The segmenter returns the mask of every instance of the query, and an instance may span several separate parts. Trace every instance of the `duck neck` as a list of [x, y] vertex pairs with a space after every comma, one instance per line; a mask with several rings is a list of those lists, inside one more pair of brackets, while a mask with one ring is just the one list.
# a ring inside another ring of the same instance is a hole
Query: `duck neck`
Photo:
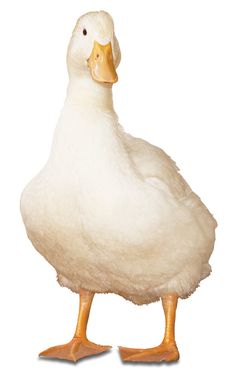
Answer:
[[66, 104], [71, 104], [75, 105], [79, 108], [97, 108], [114, 112], [113, 103], [112, 91], [112, 87], [104, 85], [94, 81], [89, 74], [81, 76], [71, 76], [70, 79], [67, 91]]

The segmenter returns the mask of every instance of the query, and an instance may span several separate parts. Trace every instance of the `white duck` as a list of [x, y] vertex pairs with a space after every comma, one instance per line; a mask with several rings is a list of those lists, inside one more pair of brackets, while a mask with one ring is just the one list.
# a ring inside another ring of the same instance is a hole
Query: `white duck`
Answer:
[[35, 247], [57, 271], [59, 283], [80, 294], [80, 309], [75, 336], [69, 344], [53, 347], [43, 352], [41, 356], [55, 357], [74, 361], [80, 358], [108, 350], [111, 346], [100, 346], [89, 341], [86, 336], [86, 326], [94, 293], [116, 293], [137, 304], [145, 304], [162, 299], [166, 322], [165, 336], [161, 345], [150, 349], [136, 349], [120, 348], [122, 359], [130, 361], [178, 361], [179, 355], [174, 336], [175, 313], [178, 299], [187, 297], [194, 292], [200, 281], [209, 275], [211, 269], [208, 261], [214, 246], [216, 222], [205, 206], [180, 175], [174, 162], [160, 149], [145, 141], [126, 134], [119, 124], [112, 102], [112, 84], [118, 80], [116, 69], [120, 61], [120, 52], [111, 16], [106, 11], [87, 13], [78, 20], [69, 45], [67, 59], [70, 80], [64, 107], [56, 129], [50, 156], [46, 165], [24, 190], [21, 200], [21, 210], [28, 236]]

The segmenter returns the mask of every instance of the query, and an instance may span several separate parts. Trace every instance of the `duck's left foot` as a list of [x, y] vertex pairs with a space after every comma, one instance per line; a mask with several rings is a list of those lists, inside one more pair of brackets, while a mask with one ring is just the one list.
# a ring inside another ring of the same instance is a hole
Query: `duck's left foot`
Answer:
[[84, 357], [89, 356], [96, 355], [102, 353], [111, 349], [111, 346], [103, 346], [95, 344], [84, 338], [77, 338], [77, 337], [72, 339], [68, 344], [62, 345], [52, 347], [40, 353], [39, 356], [42, 357], [54, 358], [71, 361], [75, 362]]
[[172, 343], [162, 343], [162, 344], [156, 347], [148, 349], [136, 349], [121, 347], [119, 347], [120, 354], [123, 361], [140, 362], [159, 362], [163, 361], [167, 362], [176, 361], [179, 359], [179, 352], [177, 347], [176, 344]]

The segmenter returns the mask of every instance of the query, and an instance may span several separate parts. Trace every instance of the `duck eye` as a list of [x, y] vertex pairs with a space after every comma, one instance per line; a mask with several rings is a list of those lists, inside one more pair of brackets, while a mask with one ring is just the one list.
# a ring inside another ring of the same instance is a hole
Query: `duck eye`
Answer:
[[87, 34], [87, 30], [85, 29], [83, 29], [83, 35], [86, 36]]

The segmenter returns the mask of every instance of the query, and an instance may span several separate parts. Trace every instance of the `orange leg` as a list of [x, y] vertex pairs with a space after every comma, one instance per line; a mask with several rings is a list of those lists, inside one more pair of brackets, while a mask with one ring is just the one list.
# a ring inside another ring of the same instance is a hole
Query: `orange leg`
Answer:
[[69, 343], [62, 345], [52, 347], [44, 351], [39, 354], [40, 357], [45, 357], [62, 359], [72, 361], [76, 361], [84, 357], [98, 354], [109, 350], [112, 346], [104, 346], [98, 345], [89, 341], [86, 336], [87, 323], [88, 321], [91, 305], [93, 300], [94, 294], [88, 291], [81, 289], [80, 292], [80, 306], [78, 320], [76, 330], [73, 339]]
[[119, 348], [121, 357], [123, 361], [146, 362], [159, 362], [164, 361], [168, 362], [173, 361], [177, 361], [179, 358], [179, 354], [177, 346], [176, 346], [174, 330], [175, 326], [175, 319], [177, 304], [178, 297], [175, 295], [167, 295], [162, 298], [162, 302], [165, 315], [165, 333], [164, 338], [162, 342], [159, 346], [147, 349], [134, 349], [121, 347]]

